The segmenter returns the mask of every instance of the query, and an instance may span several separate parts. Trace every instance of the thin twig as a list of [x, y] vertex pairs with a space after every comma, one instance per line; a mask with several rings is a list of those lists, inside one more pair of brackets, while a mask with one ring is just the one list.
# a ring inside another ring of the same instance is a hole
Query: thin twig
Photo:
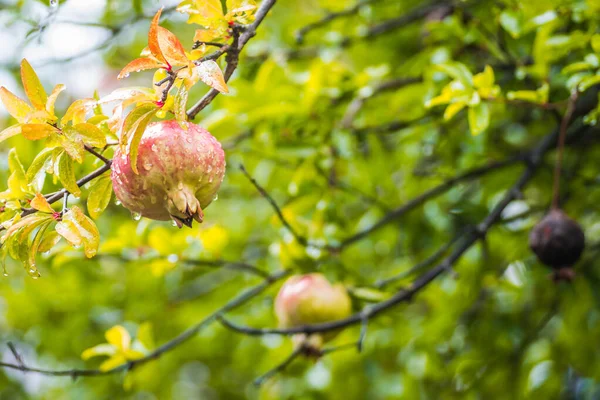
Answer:
[[99, 159], [107, 165], [111, 166], [110, 165], [112, 164], [112, 160], [109, 159], [103, 156], [103, 155], [96, 151], [91, 147], [87, 145], [84, 146], [85, 150]]
[[262, 375], [253, 381], [254, 385], [258, 386], [262, 385], [265, 381], [281, 371], [285, 370], [297, 357], [301, 355], [305, 348], [301, 345], [294, 349], [292, 353], [284, 360], [279, 364]]
[[575, 109], [575, 105], [578, 95], [578, 91], [573, 91], [569, 99], [568, 105], [560, 126], [560, 133], [557, 145], [557, 155], [554, 172], [553, 192], [552, 209], [559, 209], [560, 187], [560, 177], [562, 165], [564, 146], [567, 129]]
[[316, 29], [324, 26], [328, 24], [336, 19], [343, 17], [350, 16], [357, 13], [364, 6], [375, 2], [379, 0], [362, 0], [357, 2], [354, 6], [349, 7], [343, 10], [337, 12], [333, 12], [329, 13], [319, 20], [305, 26], [297, 31], [296, 30], [295, 37], [296, 43], [301, 44], [303, 43], [305, 35], [309, 32]]

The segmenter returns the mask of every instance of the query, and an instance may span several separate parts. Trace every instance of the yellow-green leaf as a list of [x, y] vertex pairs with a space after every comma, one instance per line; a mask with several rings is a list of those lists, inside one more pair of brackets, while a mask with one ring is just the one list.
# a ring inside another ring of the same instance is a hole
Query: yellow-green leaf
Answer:
[[37, 110], [45, 110], [48, 97], [36, 73], [26, 59], [23, 59], [21, 63], [21, 77], [25, 92], [31, 103]]
[[64, 220], [56, 224], [55, 229], [58, 234], [64, 238], [72, 245], [75, 247], [79, 247], [82, 243], [82, 239], [78, 229], [76, 225], [72, 221], [68, 220]]
[[44, 253], [49, 251], [58, 243], [61, 238], [61, 237], [56, 231], [52, 231], [45, 235], [38, 248], [38, 253]]
[[110, 201], [112, 193], [112, 182], [108, 174], [104, 174], [92, 182], [87, 200], [87, 206], [88, 212], [92, 218], [97, 219], [106, 208]]
[[89, 258], [93, 257], [97, 252], [100, 240], [99, 232], [94, 222], [88, 217], [87, 217], [79, 207], [74, 206], [62, 217], [63, 221], [72, 222], [78, 231], [82, 241], [84, 249], [84, 254]]
[[46, 104], [46, 110], [51, 116], [55, 116], [55, 103], [59, 94], [67, 88], [64, 84], [59, 84], [57, 85], [56, 85], [51, 93], [48, 97]]
[[230, 93], [226, 83], [222, 72], [219, 66], [216, 62], [212, 60], [208, 60], [201, 63], [197, 68], [199, 75], [200, 80], [209, 86], [223, 93]]
[[106, 137], [100, 129], [94, 125], [89, 123], [80, 123], [75, 125], [70, 128], [78, 133], [81, 137], [83, 143], [89, 146], [99, 148], [106, 146]]
[[73, 160], [67, 152], [62, 152], [58, 159], [58, 178], [62, 184], [65, 189], [70, 193], [76, 197], [78, 197], [82, 194], [76, 182], [75, 172], [74, 171]]
[[131, 337], [127, 330], [123, 326], [117, 325], [112, 327], [112, 328], [105, 332], [105, 336], [108, 343], [114, 346], [118, 349], [122, 351], [130, 349]]
[[445, 110], [444, 115], [443, 117], [445, 121], [447, 121], [454, 117], [457, 113], [461, 111], [467, 104], [465, 101], [461, 101], [449, 104]]
[[29, 114], [33, 112], [33, 108], [24, 101], [9, 91], [4, 87], [0, 87], [0, 99], [4, 105], [9, 114], [21, 123], [27, 122], [27, 118]]
[[29, 140], [37, 140], [45, 138], [52, 134], [60, 132], [57, 128], [51, 125], [47, 124], [22, 124], [21, 127], [21, 132], [24, 137]]
[[66, 112], [61, 121], [62, 126], [66, 125], [67, 123], [71, 121], [75, 124], [77, 124], [81, 122], [85, 122], [85, 117], [86, 113], [96, 105], [97, 101], [92, 98], [86, 98], [77, 100], [70, 105]]
[[98, 368], [102, 371], [107, 371], [119, 366], [127, 362], [127, 360], [123, 354], [119, 353], [110, 358], [102, 363]]
[[1, 142], [21, 133], [21, 126], [22, 125], [19, 124], [8, 127], [0, 132], [0, 142]]
[[185, 85], [181, 85], [175, 97], [173, 110], [175, 117], [177, 121], [187, 121], [187, 116], [186, 109], [188, 97], [188, 91]]
[[93, 357], [100, 356], [112, 356], [116, 354], [117, 350], [113, 345], [107, 343], [103, 343], [87, 349], [83, 351], [81, 357], [83, 360], [87, 360]]
[[155, 103], [143, 103], [135, 109], [127, 116], [123, 126], [122, 144], [129, 143], [128, 152], [130, 159], [132, 169], [136, 174], [138, 173], [137, 164], [138, 147], [146, 127], [154, 116], [158, 108]]
[[54, 149], [50, 148], [45, 148], [37, 155], [29, 167], [26, 173], [26, 180], [28, 185], [36, 192], [41, 192], [44, 184], [46, 172], [49, 167], [51, 163], [51, 159], [52, 153]]
[[82, 163], [84, 158], [85, 148], [84, 144], [80, 136], [74, 131], [68, 127], [63, 130], [64, 134], [58, 137], [58, 142], [61, 147], [66, 151], [73, 160], [79, 163]]
[[55, 211], [54, 210], [43, 195], [39, 193], [36, 193], [30, 204], [32, 208], [33, 208], [39, 211], [48, 213], [52, 213]]

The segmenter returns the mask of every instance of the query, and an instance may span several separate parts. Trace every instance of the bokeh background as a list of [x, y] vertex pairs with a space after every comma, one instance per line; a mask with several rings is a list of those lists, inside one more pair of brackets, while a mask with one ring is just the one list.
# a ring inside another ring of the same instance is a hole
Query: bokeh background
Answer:
[[[551, 103], [568, 99], [568, 77], [561, 68], [594, 53], [589, 38], [599, 30], [600, 7], [595, 0], [421, 2], [416, 0], [372, 0], [306, 35], [303, 44], [296, 43], [296, 31], [330, 13], [355, 7], [352, 0], [280, 0], [243, 51], [238, 70], [230, 82], [231, 94], [217, 98], [195, 121], [213, 133], [226, 147], [228, 170], [218, 199], [206, 211], [206, 222], [189, 229], [144, 219], [137, 221], [115, 201], [96, 222], [102, 235], [99, 254], [90, 260], [64, 242], [37, 259], [42, 278], [32, 280], [19, 264], [7, 259], [7, 276], [0, 279], [0, 351], [2, 362], [17, 362], [6, 343], [12, 342], [27, 365], [52, 369], [97, 368], [102, 359], [81, 360], [83, 350], [104, 342], [104, 331], [121, 324], [136, 338], [141, 326], [152, 332], [154, 346], [168, 341], [262, 279], [239, 269], [209, 265], [212, 261], [245, 262], [270, 273], [289, 268], [295, 273], [318, 271], [351, 289], [355, 310], [388, 297], [414, 280], [417, 270], [379, 290], [374, 283], [406, 271], [483, 219], [524, 169], [520, 163], [455, 184], [408, 213], [394, 216], [393, 210], [427, 190], [469, 169], [510, 157], [529, 148], [558, 126], [557, 116], [543, 107], [492, 103], [490, 127], [481, 135], [471, 136], [465, 111], [446, 122], [440, 109], [424, 107], [449, 80], [430, 71], [432, 65], [459, 60], [475, 74], [491, 64], [502, 90], [532, 90], [548, 83]], [[212, 322], [191, 340], [130, 372], [87, 378], [51, 377], [7, 369], [0, 371], [0, 399], [466, 399], [600, 399], [600, 333], [598, 247], [600, 228], [598, 221], [598, 148], [591, 139], [567, 148], [564, 167], [565, 209], [585, 227], [589, 245], [573, 282], [554, 284], [526, 246], [528, 231], [550, 206], [553, 156], [548, 156], [532, 181], [483, 240], [472, 246], [454, 267], [458, 275], [444, 274], [407, 304], [399, 305], [370, 321], [362, 353], [352, 349], [333, 353], [319, 360], [299, 359], [258, 388], [251, 381], [285, 359], [293, 349], [290, 338], [273, 335], [254, 337], [241, 335]], [[161, 5], [171, 10], [178, 2], [149, 0], [62, 0], [55, 5], [33, 0], [0, 0], [0, 84], [23, 97], [17, 66], [24, 57], [34, 66], [47, 90], [61, 82], [68, 87], [56, 106], [63, 111], [75, 99], [107, 94], [122, 86], [151, 86], [151, 72], [134, 74], [122, 82], [115, 79], [120, 69], [146, 46], [150, 19]], [[294, 228], [304, 236], [322, 243], [336, 243], [387, 218], [381, 228], [334, 253], [299, 243], [277, 217], [273, 209], [237, 167], [240, 163], [273, 196]], [[230, 314], [233, 320], [253, 326], [276, 327], [272, 305], [279, 281], [257, 298]], [[15, 148], [26, 167], [44, 145], [16, 137], [0, 144], [0, 190], [6, 189], [8, 149]], [[186, 23], [186, 16], [170, 10], [161, 21], [190, 49], [195, 27]], [[360, 326], [347, 328], [332, 344], [356, 341]], [[198, 84], [190, 95], [190, 105], [207, 90]], [[0, 129], [12, 122], [0, 106]], [[93, 169], [92, 163], [81, 165], [78, 177]], [[348, 119], [350, 104], [360, 104]], [[86, 205], [84, 201], [71, 198], [70, 204]], [[58, 188], [48, 179], [47, 192]], [[388, 22], [387, 31], [372, 30]], [[413, 12], [411, 20], [398, 19]]]

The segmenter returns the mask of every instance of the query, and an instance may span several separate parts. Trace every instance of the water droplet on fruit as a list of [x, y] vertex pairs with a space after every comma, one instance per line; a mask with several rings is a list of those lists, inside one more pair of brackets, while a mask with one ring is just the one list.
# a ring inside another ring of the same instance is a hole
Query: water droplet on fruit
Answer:
[[216, 194], [213, 199], [213, 201], [217, 201], [218, 199], [218, 194]]
[[178, 225], [177, 222], [173, 220], [172, 222], [171, 220], [171, 225], [175, 227], [179, 226]]
[[135, 221], [139, 221], [141, 219], [142, 215], [140, 213], [134, 212], [132, 213], [132, 217]]
[[179, 190], [183, 190], [184, 186], [183, 182], [179, 182], [178, 184], [178, 188]]
[[139, 69], [135, 71], [139, 73], [140, 71], [141, 73], [141, 69]]
[[53, 7], [57, 7], [59, 4], [59, 0], [50, 0], [49, 3], [50, 6]]
[[143, 166], [146, 170], [150, 170], [152, 168], [153, 164], [149, 161], [145, 161], [143, 164]]
[[116, 206], [120, 206], [122, 204], [121, 201], [117, 200], [116, 199], [115, 204]]

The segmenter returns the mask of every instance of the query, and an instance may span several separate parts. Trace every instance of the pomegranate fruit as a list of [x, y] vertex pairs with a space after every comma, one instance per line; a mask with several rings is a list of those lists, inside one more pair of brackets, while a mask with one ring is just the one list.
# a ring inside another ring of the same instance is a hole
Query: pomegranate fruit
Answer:
[[537, 256], [540, 262], [554, 269], [554, 279], [557, 280], [563, 279], [570, 280], [574, 275], [572, 267], [580, 258], [585, 246], [585, 236], [583, 230], [577, 222], [567, 216], [563, 211], [555, 209], [549, 212], [533, 229], [530, 234], [529, 241], [530, 248]]
[[[281, 288], [275, 300], [275, 312], [281, 328], [289, 328], [338, 320], [347, 317], [351, 314], [351, 300], [345, 288], [341, 284], [331, 285], [324, 275], [317, 273], [302, 275], [291, 276]], [[339, 330], [313, 334], [308, 337], [304, 334], [293, 335], [294, 344], [304, 346], [308, 353], [318, 353], [323, 344], [337, 336]]]
[[173, 220], [180, 227], [184, 225], [191, 227], [192, 219], [202, 223], [204, 209], [213, 201], [224, 177], [225, 169], [224, 153], [220, 144], [208, 131], [192, 123], [187, 123], [187, 131], [176, 121], [163, 121], [149, 124], [142, 137], [139, 147], [137, 161], [138, 175], [131, 168], [130, 158], [126, 152], [117, 149], [113, 158], [111, 178], [116, 197], [125, 207], [134, 213], [155, 220]]

